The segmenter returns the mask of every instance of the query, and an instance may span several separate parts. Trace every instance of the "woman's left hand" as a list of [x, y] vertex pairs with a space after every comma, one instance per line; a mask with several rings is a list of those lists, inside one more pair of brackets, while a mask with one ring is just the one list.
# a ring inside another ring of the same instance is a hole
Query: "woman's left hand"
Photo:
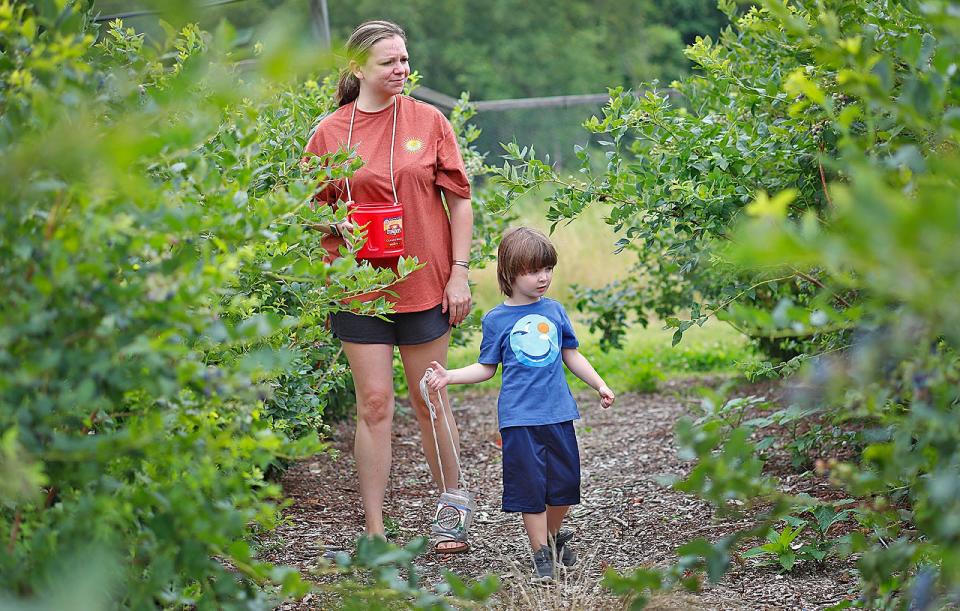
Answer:
[[458, 265], [454, 265], [443, 295], [442, 312], [449, 314], [450, 325], [455, 326], [461, 323], [468, 315], [472, 306], [472, 299], [466, 270]]

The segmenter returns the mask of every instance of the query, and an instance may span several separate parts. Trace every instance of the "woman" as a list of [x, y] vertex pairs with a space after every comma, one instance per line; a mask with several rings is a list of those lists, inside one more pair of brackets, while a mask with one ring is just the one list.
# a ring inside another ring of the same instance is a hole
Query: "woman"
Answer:
[[[393, 347], [398, 346], [409, 389], [415, 389], [431, 360], [446, 364], [451, 325], [457, 325], [470, 313], [471, 297], [467, 276], [473, 220], [470, 188], [460, 152], [450, 124], [437, 109], [401, 94], [410, 70], [403, 29], [388, 21], [371, 21], [358, 26], [346, 44], [351, 59], [338, 84], [338, 109], [320, 121], [305, 150], [318, 155], [354, 146], [365, 163], [351, 179], [324, 186], [318, 198], [329, 203], [340, 201], [373, 202], [399, 201], [403, 206], [404, 256], [416, 256], [425, 266], [391, 288], [398, 296], [390, 297], [396, 314], [389, 316], [391, 322], [341, 311], [331, 317], [331, 330], [342, 342], [353, 375], [357, 400], [357, 424], [354, 448], [367, 535], [384, 535], [382, 507], [391, 464], [391, 427], [394, 410]], [[444, 474], [441, 480], [430, 415], [420, 395], [409, 393], [419, 425], [424, 452], [435, 483], [455, 487], [459, 481], [453, 446], [459, 454], [459, 433], [448, 406], [440, 417], [449, 419], [454, 436], [438, 435]], [[352, 227], [349, 222], [327, 227], [323, 244], [333, 257]], [[460, 553], [470, 549], [466, 541], [439, 541], [434, 549], [441, 553]], [[447, 430], [441, 419], [437, 430]], [[445, 395], [442, 405], [450, 406]]]

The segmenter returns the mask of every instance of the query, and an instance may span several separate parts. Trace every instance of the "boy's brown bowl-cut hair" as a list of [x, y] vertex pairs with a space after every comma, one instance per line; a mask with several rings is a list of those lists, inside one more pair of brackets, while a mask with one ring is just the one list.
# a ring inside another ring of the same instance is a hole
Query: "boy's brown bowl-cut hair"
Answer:
[[554, 267], [557, 262], [557, 251], [546, 235], [538, 230], [526, 227], [519, 227], [507, 231], [499, 245], [497, 259], [497, 277], [500, 291], [507, 296], [512, 296], [512, 286], [515, 279], [520, 275], [538, 270], [544, 267]]

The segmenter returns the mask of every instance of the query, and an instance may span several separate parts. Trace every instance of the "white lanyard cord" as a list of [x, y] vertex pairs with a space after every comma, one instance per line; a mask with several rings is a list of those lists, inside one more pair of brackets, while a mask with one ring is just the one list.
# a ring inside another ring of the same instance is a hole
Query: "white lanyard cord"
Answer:
[[[394, 157], [395, 139], [397, 122], [398, 104], [397, 96], [394, 96], [393, 111], [393, 124], [391, 138], [389, 166], [391, 183], [394, 199], [394, 203], [397, 204], [398, 200], [394, 176]], [[352, 140], [352, 134], [358, 100], [354, 102], [349, 125], [348, 136], [346, 146], [349, 151]], [[348, 201], [353, 201], [350, 185], [349, 178], [345, 178]]]
[[[434, 440], [443, 491], [445, 492], [447, 488], [443, 472], [443, 465], [439, 448], [436, 422], [437, 418], [436, 409], [430, 400], [429, 389], [427, 386], [427, 381], [433, 372], [432, 368], [428, 368], [425, 372], [420, 382], [420, 388], [421, 394], [428, 408], [430, 415], [434, 433]], [[453, 437], [450, 421], [445, 410], [441, 395], [438, 391], [437, 395], [450, 441], [457, 467], [459, 478], [459, 487], [466, 489], [466, 484], [458, 452]]]

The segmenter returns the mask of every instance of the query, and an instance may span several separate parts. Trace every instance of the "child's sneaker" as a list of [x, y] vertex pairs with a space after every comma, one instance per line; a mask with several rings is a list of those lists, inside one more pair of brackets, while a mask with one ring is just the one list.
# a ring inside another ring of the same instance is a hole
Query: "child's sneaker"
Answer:
[[554, 578], [554, 559], [552, 551], [548, 546], [541, 546], [541, 548], [533, 554], [535, 573], [533, 581], [538, 582], [551, 582]]
[[567, 545], [574, 537], [574, 532], [570, 530], [562, 530], [557, 533], [556, 537], [548, 536], [548, 544], [554, 549], [560, 564], [564, 567], [571, 567], [575, 565], [577, 561], [577, 552]]

